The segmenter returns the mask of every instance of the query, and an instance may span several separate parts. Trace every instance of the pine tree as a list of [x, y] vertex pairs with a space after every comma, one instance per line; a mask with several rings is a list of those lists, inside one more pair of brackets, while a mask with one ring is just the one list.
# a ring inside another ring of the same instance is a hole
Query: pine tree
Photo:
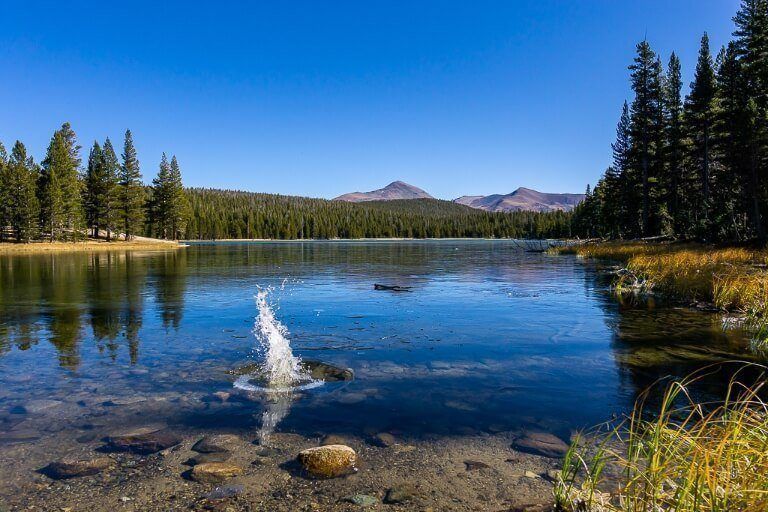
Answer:
[[171, 232], [174, 239], [179, 239], [186, 230], [186, 225], [188, 216], [189, 204], [184, 190], [180, 168], [175, 154], [171, 159], [170, 168], [170, 196], [171, 200], [170, 213]]
[[84, 203], [87, 225], [91, 228], [93, 238], [98, 237], [98, 231], [102, 224], [102, 220], [104, 196], [103, 184], [104, 182], [103, 151], [99, 143], [95, 141], [90, 151], [88, 161], [85, 177], [85, 194]]
[[8, 221], [18, 242], [27, 242], [36, 236], [39, 210], [36, 194], [36, 185], [38, 170], [32, 158], [27, 156], [27, 152], [23, 143], [16, 141], [12, 151], [11, 156], [7, 163], [3, 181], [7, 180], [6, 184], [8, 193], [6, 206], [8, 210]]
[[8, 156], [4, 145], [0, 141], [0, 241], [5, 239], [6, 233], [6, 229], [10, 224], [10, 181], [8, 167]]
[[714, 66], [710, 51], [708, 35], [705, 33], [702, 38], [694, 79], [691, 85], [691, 90], [685, 102], [685, 117], [687, 134], [691, 142], [690, 155], [690, 160], [699, 182], [697, 215], [697, 232], [708, 239], [711, 229], [709, 215], [711, 204], [710, 192], [711, 180], [712, 143], [711, 138], [714, 119], [714, 103], [716, 86]]
[[168, 239], [170, 232], [171, 226], [170, 222], [171, 218], [172, 198], [171, 175], [170, 167], [165, 153], [163, 153], [161, 159], [158, 174], [153, 180], [152, 191], [152, 199], [150, 209], [153, 232], [156, 236]]
[[[658, 220], [651, 209], [658, 205], [652, 204], [653, 187], [658, 179], [660, 160], [659, 141], [663, 140], [661, 123], [662, 117], [661, 79], [662, 70], [658, 59], [646, 40], [637, 45], [637, 55], [630, 67], [632, 88], [635, 94], [635, 98], [631, 106], [631, 124], [630, 129], [632, 144], [630, 173], [628, 180], [632, 194], [628, 206], [631, 209], [641, 203], [640, 231], [645, 237], [658, 231]], [[637, 188], [640, 192], [640, 201], [637, 200]], [[634, 226], [628, 226], [631, 230]]]
[[736, 26], [735, 50], [742, 68], [748, 100], [744, 124], [748, 137], [747, 144], [748, 170], [751, 187], [751, 214], [752, 224], [759, 240], [765, 241], [766, 236], [762, 216], [766, 194], [765, 177], [765, 164], [768, 154], [768, 0], [742, 0], [741, 6], [734, 19]]
[[606, 227], [606, 232], [602, 234], [617, 238], [622, 236], [625, 230], [625, 226], [631, 222], [630, 214], [627, 208], [627, 202], [631, 197], [631, 191], [628, 173], [631, 151], [630, 115], [628, 102], [624, 101], [622, 112], [616, 130], [616, 140], [611, 145], [613, 156], [613, 165], [605, 171], [602, 187], [604, 188], [603, 195], [605, 204], [603, 209], [604, 213], [602, 223]]
[[76, 137], [69, 124], [65, 122], [61, 128], [55, 132], [51, 140], [43, 165], [38, 186], [38, 194], [41, 212], [41, 223], [48, 232], [50, 241], [58, 238], [79, 239], [84, 221], [84, 211], [82, 206], [81, 193], [82, 186], [79, 178], [78, 171], [80, 164], [79, 153], [80, 147], [76, 143]]
[[126, 241], [132, 238], [140, 231], [144, 216], [144, 209], [145, 195], [139, 163], [133, 141], [131, 131], [127, 130], [125, 134], [124, 149], [122, 155], [123, 163], [120, 169], [119, 180], [119, 206], [122, 225]]
[[674, 51], [670, 57], [666, 76], [664, 82], [665, 146], [665, 157], [667, 168], [666, 175], [668, 179], [667, 187], [667, 201], [672, 222], [673, 231], [678, 235], [681, 230], [681, 221], [680, 217], [681, 203], [681, 185], [683, 174], [683, 158], [685, 149], [684, 140], [683, 123], [682, 82], [680, 62]]
[[111, 239], [112, 234], [116, 229], [119, 223], [120, 217], [118, 190], [118, 177], [120, 170], [120, 164], [109, 137], [105, 141], [102, 153], [104, 178], [103, 189], [103, 210], [102, 215], [103, 223], [103, 227], [106, 231], [107, 240]]

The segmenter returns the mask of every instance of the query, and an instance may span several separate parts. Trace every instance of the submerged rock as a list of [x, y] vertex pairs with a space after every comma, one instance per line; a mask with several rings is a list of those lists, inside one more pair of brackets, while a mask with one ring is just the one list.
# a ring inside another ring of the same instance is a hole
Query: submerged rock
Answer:
[[346, 368], [342, 368], [318, 361], [303, 361], [302, 365], [310, 374], [313, 379], [322, 380], [326, 382], [349, 381], [353, 380], [354, 376], [353, 370]]
[[67, 457], [51, 463], [41, 471], [52, 479], [65, 479], [93, 475], [97, 474], [114, 466], [114, 461], [108, 457], [87, 458]]
[[228, 452], [231, 447], [241, 442], [241, 440], [239, 436], [232, 434], [221, 434], [215, 435], [205, 436], [194, 444], [191, 449], [199, 453], [209, 453]]
[[391, 504], [396, 504], [405, 503], [413, 500], [417, 497], [418, 491], [415, 485], [410, 483], [402, 483], [394, 486], [388, 490], [384, 499], [384, 503]]
[[364, 494], [355, 494], [343, 497], [341, 501], [354, 504], [358, 506], [367, 507], [376, 505], [379, 503], [379, 499], [373, 496], [368, 495]]
[[338, 435], [332, 434], [324, 436], [320, 443], [321, 446], [336, 445], [344, 445], [348, 442], [344, 437]]
[[186, 461], [186, 465], [194, 466], [205, 463], [214, 462], [224, 462], [231, 458], [232, 454], [231, 452], [225, 450], [225, 451], [214, 452], [210, 453], [200, 453], [196, 454]]
[[[349, 381], [353, 380], [354, 376], [353, 369], [337, 367], [330, 364], [314, 360], [301, 361], [302, 366], [310, 375], [313, 379], [322, 380], [326, 382]], [[257, 363], [251, 363], [230, 371], [229, 373], [236, 376], [249, 375], [261, 376], [265, 373], [262, 365]]]
[[307, 449], [299, 453], [297, 458], [302, 467], [308, 472], [315, 476], [329, 478], [340, 476], [354, 469], [354, 465], [356, 461], [356, 454], [354, 450], [348, 446], [344, 445], [328, 445]]
[[376, 434], [371, 438], [370, 443], [375, 446], [382, 447], [390, 447], [398, 443], [396, 439], [391, 433], [386, 432], [381, 432]]
[[374, 289], [380, 291], [410, 292], [412, 287], [408, 286], [392, 285], [386, 285], [375, 283], [374, 285]]
[[472, 471], [491, 468], [490, 466], [483, 462], [479, 461], [465, 460], [464, 462], [466, 471]]
[[565, 455], [569, 447], [563, 440], [551, 434], [542, 432], [527, 432], [512, 443], [512, 447], [519, 451], [552, 458], [559, 458]]
[[219, 483], [225, 480], [242, 474], [243, 470], [238, 466], [223, 462], [210, 462], [195, 465], [190, 474], [192, 480], [202, 483]]
[[107, 438], [105, 449], [112, 451], [121, 451], [144, 455], [155, 453], [169, 448], [178, 445], [181, 441], [180, 437], [168, 432], [159, 431], [134, 435], [131, 434], [119, 436], [112, 436]]

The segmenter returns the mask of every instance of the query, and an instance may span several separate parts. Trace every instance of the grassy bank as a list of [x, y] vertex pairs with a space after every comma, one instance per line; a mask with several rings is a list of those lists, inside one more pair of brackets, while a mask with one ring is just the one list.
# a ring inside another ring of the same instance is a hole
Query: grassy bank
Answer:
[[[555, 494], [559, 508], [566, 511], [637, 512], [675, 511], [679, 512], [752, 511], [768, 511], [768, 407], [758, 396], [765, 381], [762, 376], [752, 388], [738, 383], [737, 376], [732, 380], [725, 400], [720, 404], [700, 403], [693, 399], [688, 389], [712, 369], [706, 368], [683, 381], [669, 383], [665, 388], [651, 387], [637, 402], [631, 415], [617, 426], [602, 429], [577, 438], [566, 456]], [[645, 401], [653, 393], [662, 395], [660, 411], [646, 409]]]
[[173, 250], [182, 247], [178, 242], [154, 240], [120, 241], [103, 241], [89, 240], [80, 242], [64, 242], [6, 243], [0, 243], [0, 255], [60, 253], [61, 252], [78, 252], [138, 250]]
[[615, 284], [618, 291], [659, 292], [683, 301], [697, 302], [701, 301], [708, 302], [725, 311], [737, 313], [745, 318], [747, 327], [754, 333], [754, 349], [765, 352], [768, 348], [768, 272], [765, 267], [768, 262], [768, 251], [744, 248], [721, 248], [695, 244], [622, 242], [607, 242], [552, 249], [557, 253], [571, 253], [587, 258], [599, 258], [619, 261], [626, 267], [618, 276]]

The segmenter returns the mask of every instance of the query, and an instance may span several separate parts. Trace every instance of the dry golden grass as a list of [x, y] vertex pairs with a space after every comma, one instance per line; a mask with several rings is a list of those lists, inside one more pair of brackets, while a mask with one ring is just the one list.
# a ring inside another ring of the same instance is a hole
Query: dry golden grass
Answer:
[[611, 242], [599, 244], [588, 244], [556, 249], [552, 252], [576, 254], [583, 257], [617, 260], [625, 264], [627, 272], [621, 274], [616, 284], [619, 290], [630, 288], [646, 291], [654, 290], [684, 300], [710, 302], [723, 310], [741, 313], [747, 318], [747, 325], [755, 333], [754, 348], [768, 353], [768, 272], [765, 267], [768, 257], [768, 251], [742, 248], [718, 248], [694, 244], [651, 243], [631, 242]]
[[81, 242], [64, 242], [6, 243], [0, 243], [0, 255], [6, 254], [10, 255], [17, 254], [37, 254], [67, 252], [90, 252], [94, 251], [129, 250], [173, 250], [183, 246], [175, 242], [157, 241], [110, 241], [112, 242], [90, 240]]
[[[717, 404], [699, 403], [689, 393], [689, 387], [703, 377], [710, 369], [705, 369], [679, 382], [673, 382], [666, 387], [659, 412], [646, 410], [646, 398], [658, 388], [652, 387], [638, 400], [631, 415], [619, 425], [576, 440], [566, 456], [555, 494], [559, 509], [574, 512], [598, 511], [613, 512], [659, 512], [664, 511], [687, 512], [768, 511], [768, 408], [759, 395], [766, 379], [762, 378], [752, 387], [745, 387], [738, 383], [736, 377], [731, 381], [725, 401]], [[622, 475], [610, 483], [610, 493], [605, 492], [609, 485], [604, 476], [606, 467]]]

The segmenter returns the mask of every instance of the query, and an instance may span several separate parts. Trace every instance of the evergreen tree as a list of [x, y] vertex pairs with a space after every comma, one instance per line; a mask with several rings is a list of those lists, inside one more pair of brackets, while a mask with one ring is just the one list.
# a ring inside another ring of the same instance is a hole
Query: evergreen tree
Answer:
[[181, 173], [179, 165], [175, 155], [171, 158], [170, 169], [170, 178], [169, 182], [170, 190], [170, 200], [171, 200], [169, 212], [170, 218], [171, 232], [174, 239], [180, 239], [185, 232], [188, 215], [189, 205], [183, 185]]
[[[616, 140], [611, 145], [613, 156], [613, 165], [606, 170], [602, 185], [605, 204], [603, 210], [604, 214], [601, 220], [605, 230], [600, 234], [613, 237], [620, 238], [625, 231], [624, 227], [631, 222], [631, 218], [627, 203], [631, 198], [631, 190], [628, 176], [631, 151], [631, 122], [628, 102], [624, 101], [622, 112], [616, 130]], [[600, 182], [595, 188], [601, 188]]]
[[41, 222], [51, 241], [57, 238], [76, 239], [81, 238], [81, 231], [84, 221], [84, 213], [81, 197], [81, 184], [78, 173], [80, 164], [79, 153], [80, 147], [76, 143], [76, 137], [69, 124], [65, 122], [61, 128], [55, 132], [51, 140], [43, 165], [38, 186], [38, 194], [41, 212]]
[[85, 177], [85, 196], [84, 203], [87, 225], [91, 228], [93, 238], [98, 237], [98, 231], [102, 224], [102, 218], [104, 207], [104, 178], [103, 151], [99, 143], [95, 141], [90, 151], [88, 161]]
[[163, 153], [159, 167], [158, 175], [153, 179], [152, 192], [152, 197], [150, 209], [152, 229], [152, 233], [156, 236], [167, 239], [171, 233], [171, 216], [173, 196], [172, 187], [171, 170], [165, 153]]
[[39, 210], [36, 194], [36, 186], [38, 170], [32, 158], [27, 156], [27, 152], [23, 143], [16, 141], [6, 167], [6, 171], [3, 178], [6, 183], [8, 193], [6, 206], [8, 210], [8, 220], [17, 241], [26, 243], [36, 236]]
[[125, 239], [129, 240], [139, 232], [144, 218], [144, 209], [145, 195], [139, 163], [133, 141], [131, 131], [127, 129], [125, 136], [124, 149], [122, 155], [123, 163], [120, 168], [119, 179], [119, 206], [122, 228], [125, 234]]
[[715, 75], [712, 57], [710, 52], [708, 35], [705, 33], [702, 38], [694, 79], [691, 85], [691, 90], [685, 102], [685, 117], [687, 133], [691, 143], [690, 152], [691, 167], [694, 171], [699, 183], [696, 196], [699, 200], [698, 207], [694, 213], [696, 220], [696, 232], [708, 239], [711, 233], [709, 214], [711, 206], [710, 189], [711, 183], [712, 141], [712, 126], [714, 121]]
[[118, 183], [120, 168], [120, 164], [109, 137], [105, 141], [102, 153], [104, 175], [103, 192], [103, 210], [102, 215], [103, 223], [103, 227], [106, 231], [107, 240], [110, 240], [113, 233], [119, 225], [120, 219], [120, 215], [118, 191]]
[[672, 222], [673, 231], [678, 235], [682, 229], [680, 216], [681, 204], [681, 188], [683, 173], [683, 160], [685, 148], [684, 142], [682, 90], [681, 64], [674, 51], [670, 57], [664, 85], [665, 141], [665, 158], [667, 167], [666, 174], [668, 181], [665, 185], [667, 189], [667, 202]]
[[[659, 141], [663, 140], [661, 82], [662, 69], [658, 59], [646, 40], [637, 45], [637, 54], [631, 67], [631, 85], [636, 97], [631, 106], [631, 116], [630, 131], [632, 142], [631, 163], [628, 181], [630, 194], [628, 208], [633, 208], [640, 204], [640, 233], [645, 236], [658, 232], [658, 205], [651, 203], [656, 194], [651, 190], [659, 180], [661, 158]], [[637, 233], [630, 224], [629, 229]]]
[[736, 26], [734, 45], [742, 69], [747, 98], [747, 106], [745, 113], [744, 125], [747, 135], [747, 166], [751, 185], [750, 198], [751, 222], [759, 240], [765, 241], [766, 235], [762, 219], [766, 194], [765, 164], [768, 154], [768, 0], [742, 0], [741, 6], [734, 19]]
[[0, 240], [4, 240], [6, 235], [6, 230], [10, 223], [10, 179], [8, 175], [8, 156], [4, 145], [0, 141]]

